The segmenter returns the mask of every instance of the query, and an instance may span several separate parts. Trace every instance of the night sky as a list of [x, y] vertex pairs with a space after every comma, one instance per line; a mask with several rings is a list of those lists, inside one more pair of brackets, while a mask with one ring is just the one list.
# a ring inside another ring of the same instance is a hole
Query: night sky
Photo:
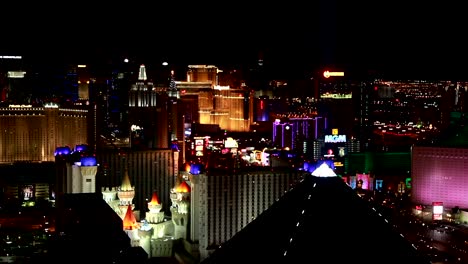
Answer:
[[303, 73], [319, 67], [375, 69], [398, 75], [433, 76], [437, 75], [453, 77], [466, 75], [468, 80], [468, 66], [464, 65], [468, 55], [463, 39], [468, 25], [460, 7], [414, 1], [409, 4], [402, 1], [354, 1], [322, 0], [316, 3], [283, 3], [251, 6], [236, 2], [224, 4], [216, 3], [166, 4], [159, 6], [127, 3], [108, 8], [89, 6], [60, 6], [47, 7], [42, 3], [35, 12], [19, 16], [14, 12], [2, 14], [0, 22], [4, 25], [0, 47], [0, 53], [19, 53], [39, 61], [85, 63], [97, 62], [106, 63], [128, 56], [142, 63], [150, 64], [162, 61], [181, 65], [196, 64], [233, 65], [252, 64], [261, 56], [273, 71]]

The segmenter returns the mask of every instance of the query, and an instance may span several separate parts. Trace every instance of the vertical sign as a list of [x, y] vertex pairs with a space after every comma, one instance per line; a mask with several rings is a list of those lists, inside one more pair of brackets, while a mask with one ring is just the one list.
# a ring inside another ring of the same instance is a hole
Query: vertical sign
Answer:
[[433, 220], [442, 220], [443, 216], [443, 202], [434, 202], [432, 203], [433, 209]]

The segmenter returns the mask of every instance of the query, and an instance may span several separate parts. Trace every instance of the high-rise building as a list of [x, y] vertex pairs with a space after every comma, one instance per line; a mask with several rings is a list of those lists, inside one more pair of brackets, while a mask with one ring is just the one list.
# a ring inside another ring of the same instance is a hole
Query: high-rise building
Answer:
[[62, 96], [63, 96], [65, 100], [73, 102], [82, 101], [86, 101], [90, 99], [91, 95], [91, 89], [92, 83], [94, 78], [92, 77], [90, 72], [86, 64], [82, 64], [76, 65], [74, 64], [69, 66], [64, 76], [63, 83], [64, 88]]
[[221, 72], [220, 71], [217, 66], [211, 65], [190, 65], [188, 66], [187, 75], [187, 81], [190, 82], [210, 82], [212, 87], [219, 84], [218, 79], [218, 72]]
[[160, 149], [169, 148], [168, 109], [168, 105], [169, 101], [167, 91], [167, 87], [161, 87], [154, 85], [152, 81], [148, 80], [145, 65], [140, 65], [140, 69], [137, 82], [131, 86], [129, 93], [129, 123], [131, 129], [130, 144], [133, 149], [145, 150], [148, 149]]
[[253, 109], [253, 99], [254, 95], [253, 91], [246, 90], [238, 88], [234, 89], [228, 86], [222, 86], [218, 85], [217, 75], [220, 70], [216, 67], [211, 65], [190, 65], [189, 68], [186, 81], [177, 81], [176, 83], [180, 93], [181, 113], [184, 117], [184, 122], [188, 128], [193, 123], [220, 125], [221, 129], [237, 132], [248, 132], [254, 116]]
[[269, 97], [267, 96], [261, 96], [255, 98], [255, 112], [254, 121], [258, 122], [262, 122], [269, 121], [270, 119], [270, 114]]
[[96, 130], [99, 137], [99, 147], [130, 147], [130, 141], [129, 108], [129, 93], [135, 75], [131, 70], [131, 66], [124, 62], [121, 66], [112, 71], [110, 78], [105, 80], [99, 85], [101, 89], [97, 88], [94, 90], [95, 94], [96, 110], [97, 119]]
[[80, 107], [72, 108], [62, 108], [55, 104], [48, 104], [41, 107], [34, 107], [31, 105], [9, 105], [9, 107], [0, 108], [0, 126], [3, 130], [0, 134], [0, 162], [31, 161], [54, 161], [54, 151], [59, 146], [74, 146], [88, 143], [88, 111]]
[[455, 207], [464, 208], [468, 208], [468, 200], [466, 187], [468, 183], [468, 179], [465, 177], [466, 167], [464, 160], [468, 157], [468, 149], [461, 147], [423, 146], [413, 146], [411, 152], [412, 200], [415, 203], [427, 206], [431, 206], [433, 202], [442, 202], [444, 207], [451, 208]]
[[27, 85], [27, 72], [24, 64], [24, 60], [22, 56], [0, 54], [0, 103], [6, 103], [19, 104], [30, 103], [31, 98], [32, 94], [31, 87]]

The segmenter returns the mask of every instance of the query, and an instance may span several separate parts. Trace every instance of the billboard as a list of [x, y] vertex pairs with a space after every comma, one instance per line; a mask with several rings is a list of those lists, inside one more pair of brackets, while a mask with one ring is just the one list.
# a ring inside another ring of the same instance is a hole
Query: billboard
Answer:
[[443, 218], [443, 202], [434, 202], [432, 203], [433, 209], [433, 220], [442, 220]]

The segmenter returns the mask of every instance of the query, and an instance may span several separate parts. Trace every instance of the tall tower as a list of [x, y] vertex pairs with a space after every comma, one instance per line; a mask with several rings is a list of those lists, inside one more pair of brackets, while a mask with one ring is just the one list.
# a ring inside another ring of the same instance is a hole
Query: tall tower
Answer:
[[27, 84], [26, 72], [24, 68], [22, 56], [16, 56], [6, 55], [0, 54], [0, 102], [8, 102], [13, 104], [30, 103], [32, 92], [31, 87], [28, 87]]
[[169, 123], [168, 121], [171, 142], [178, 142], [183, 140], [183, 133], [181, 136], [179, 133], [179, 121], [177, 108], [178, 106], [178, 101], [180, 98], [180, 96], [174, 76], [174, 71], [171, 71], [171, 75], [170, 80], [169, 87], [167, 91], [168, 99], [169, 107], [168, 105]]
[[137, 82], [131, 86], [129, 97], [129, 120], [131, 128], [130, 143], [133, 149], [147, 150], [148, 149], [163, 149], [169, 147], [168, 111], [167, 106], [168, 102], [167, 87], [159, 87], [154, 85], [153, 82], [147, 79], [146, 68], [143, 64], [140, 67]]
[[187, 77], [187, 81], [190, 82], [211, 82], [212, 87], [213, 86], [218, 85], [218, 72], [220, 71], [216, 66], [212, 65], [190, 65], [188, 66]]
[[189, 173], [189, 177], [191, 184], [191, 188], [190, 211], [190, 234], [189, 239], [191, 242], [198, 243], [199, 241], [199, 227], [200, 219], [199, 208], [200, 198], [199, 189], [198, 185], [199, 177], [198, 178], [199, 173], [193, 173], [195, 174]]
[[168, 99], [168, 122], [170, 138], [171, 145], [171, 149], [173, 149], [174, 159], [175, 175], [177, 175], [177, 170], [185, 161], [185, 137], [184, 118], [183, 111], [179, 111], [180, 104], [178, 104], [180, 99], [180, 95], [175, 79], [174, 75], [174, 71], [171, 71], [171, 75], [170, 80], [169, 87], [167, 91]]

